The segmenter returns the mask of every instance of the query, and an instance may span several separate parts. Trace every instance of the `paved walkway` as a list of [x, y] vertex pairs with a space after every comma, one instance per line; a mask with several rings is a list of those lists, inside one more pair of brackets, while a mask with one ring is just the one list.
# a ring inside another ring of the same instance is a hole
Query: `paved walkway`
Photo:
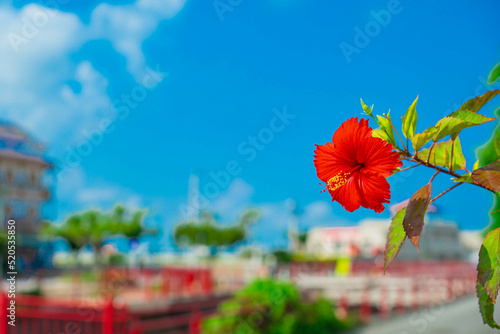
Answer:
[[[349, 334], [498, 334], [500, 331], [492, 329], [488, 326], [483, 324], [479, 310], [476, 296], [461, 299], [453, 303], [439, 306], [429, 309], [420, 311], [404, 316], [391, 319], [385, 322], [377, 322], [363, 328], [359, 329]], [[498, 304], [498, 309], [495, 313], [495, 319], [500, 319], [500, 304]]]

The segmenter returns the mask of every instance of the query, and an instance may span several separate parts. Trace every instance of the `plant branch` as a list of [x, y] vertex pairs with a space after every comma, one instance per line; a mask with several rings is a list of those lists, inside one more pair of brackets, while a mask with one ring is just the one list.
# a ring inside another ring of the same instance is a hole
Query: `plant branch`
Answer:
[[398, 136], [401, 142], [401, 143], [403, 146], [405, 152], [408, 152], [408, 150], [403, 141], [402, 138], [397, 130], [393, 124], [389, 117], [386, 117], [389, 122], [394, 130]]
[[464, 183], [465, 182], [461, 182], [459, 183], [458, 183], [444, 191], [438, 195], [433, 199], [428, 203], [430, 204], [448, 192]]
[[440, 173], [439, 169], [438, 172], [437, 170], [431, 178], [429, 182], [430, 183], [432, 183], [433, 179]]
[[429, 163], [423, 160], [416, 155], [412, 157], [409, 153], [404, 152], [402, 153], [406, 154], [406, 158], [403, 159], [414, 162], [419, 163], [424, 166], [428, 167], [449, 175], [453, 176], [457, 178], [463, 176], [455, 172], [452, 172], [446, 169], [441, 168], [435, 165]]
[[[435, 165], [429, 163], [419, 158], [416, 154], [412, 157], [408, 152], [402, 152], [406, 157], [402, 159], [417, 163], [421, 163], [419, 164], [427, 167], [431, 168], [442, 173], [450, 175], [456, 178], [460, 178], [462, 175], [455, 172], [450, 171], [446, 169], [441, 168]], [[479, 184], [474, 182], [475, 183], [467, 182], [473, 185], [477, 186], [490, 191], [496, 195], [495, 191], [486, 188]]]
[[418, 164], [405, 168], [399, 170], [398, 172], [399, 172], [411, 169], [420, 166], [418, 165], [422, 165], [419, 163]]

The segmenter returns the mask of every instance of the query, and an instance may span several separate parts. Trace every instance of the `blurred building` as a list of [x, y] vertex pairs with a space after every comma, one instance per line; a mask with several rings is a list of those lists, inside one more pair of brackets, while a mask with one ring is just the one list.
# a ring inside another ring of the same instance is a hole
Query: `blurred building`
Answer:
[[311, 229], [308, 234], [306, 244], [306, 252], [313, 254], [319, 257], [357, 257], [359, 252], [359, 247], [363, 242], [363, 240], [359, 226], [350, 226], [348, 227], [320, 227]]
[[482, 245], [483, 240], [484, 236], [482, 232], [478, 230], [469, 230], [465, 231], [460, 231], [460, 241], [466, 255], [466, 258], [472, 261], [477, 261], [479, 252]]
[[461, 243], [460, 232], [455, 222], [433, 221], [425, 223], [419, 245], [419, 253], [416, 249], [408, 240], [404, 243], [399, 253], [397, 258], [402, 260], [405, 259], [433, 259], [437, 260], [448, 259], [462, 259], [466, 258], [466, 253], [463, 244]]
[[53, 168], [44, 156], [44, 148], [33, 140], [27, 134], [11, 124], [0, 123], [0, 213], [4, 227], [8, 219], [12, 219], [16, 221], [16, 230], [21, 233], [35, 233], [38, 225], [42, 218], [41, 211], [42, 205], [50, 196], [48, 185], [43, 184], [44, 175], [47, 170]]
[[8, 220], [14, 220], [16, 228], [16, 257], [17, 267], [23, 274], [28, 275], [37, 268], [50, 266], [50, 256], [52, 249], [50, 243], [42, 243], [38, 240], [37, 235], [39, 224], [44, 218], [42, 207], [51, 196], [49, 189], [50, 172], [53, 166], [45, 156], [45, 151], [43, 147], [31, 138], [28, 134], [11, 124], [0, 122], [0, 216], [2, 220], [0, 231], [5, 229]]
[[[306, 251], [321, 257], [348, 257], [373, 258], [384, 253], [387, 235], [391, 221], [390, 219], [365, 219], [356, 226], [346, 227], [321, 227], [311, 229], [307, 238]], [[420, 242], [420, 251], [416, 252], [415, 248], [409, 241], [405, 241], [397, 259], [462, 259], [467, 257], [467, 246], [463, 243], [461, 234], [455, 222], [430, 221], [425, 224]], [[470, 236], [465, 239], [472, 243], [475, 239]]]
[[313, 228], [309, 233], [306, 244], [306, 251], [315, 254], [319, 256], [372, 258], [377, 256], [383, 254], [390, 221], [385, 219], [364, 219], [357, 226], [341, 227], [331, 227]]

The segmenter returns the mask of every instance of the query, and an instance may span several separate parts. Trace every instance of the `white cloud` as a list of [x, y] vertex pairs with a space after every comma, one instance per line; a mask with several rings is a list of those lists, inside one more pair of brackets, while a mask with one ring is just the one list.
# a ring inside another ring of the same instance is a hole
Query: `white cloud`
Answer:
[[119, 192], [116, 187], [105, 186], [103, 187], [95, 187], [83, 189], [78, 190], [77, 195], [76, 193], [78, 202], [92, 205], [92, 204], [112, 201], [116, 201]]
[[[89, 24], [85, 24], [74, 14], [44, 7], [37, 4], [29, 4], [19, 9], [7, 4], [0, 5], [0, 87], [0, 108], [5, 118], [20, 125], [45, 143], [50, 143], [56, 154], [62, 149], [58, 143], [74, 143], [85, 129], [94, 128], [103, 117], [108, 117], [112, 114], [111, 99], [107, 94], [108, 80], [95, 70], [91, 63], [86, 60], [76, 64], [71, 57], [87, 42], [94, 39], [109, 39], [117, 52], [126, 56], [128, 70], [140, 84], [146, 72], [153, 73], [146, 63], [142, 50], [142, 44], [155, 30], [161, 21], [172, 17], [182, 9], [185, 0], [138, 0], [134, 3], [121, 6], [102, 4], [94, 9]], [[74, 80], [82, 87], [81, 91], [74, 92], [67, 83]]]
[[[107, 92], [109, 80], [96, 70], [89, 60], [75, 62], [73, 57], [85, 43], [94, 39], [108, 39], [117, 52], [126, 57], [128, 70], [140, 85], [145, 72], [152, 74], [152, 70], [148, 68], [142, 49], [142, 44], [155, 30], [161, 21], [175, 16], [184, 5], [185, 0], [138, 0], [134, 3], [122, 6], [100, 5], [95, 9], [88, 24], [83, 23], [78, 16], [61, 11], [48, 9], [36, 4], [30, 4], [18, 9], [8, 4], [0, 5], [0, 89], [0, 108], [3, 118], [17, 124], [48, 145], [54, 158], [63, 159], [68, 144], [74, 144], [82, 137], [84, 130], [92, 130], [104, 118], [113, 118], [111, 99]], [[149, 203], [154, 214], [164, 220], [165, 212], [173, 212], [171, 203], [168, 209], [160, 199], [148, 197], [116, 184], [91, 178], [78, 166], [66, 170], [57, 184], [58, 219], [63, 219], [67, 214], [92, 207], [108, 210], [117, 203], [123, 203], [131, 210], [145, 207]], [[73, 90], [69, 82], [74, 83], [81, 88]]]
[[[173, 18], [182, 8], [186, 0], [138, 0], [131, 4], [116, 6], [101, 4], [94, 9], [89, 24], [83, 23], [77, 15], [31, 3], [18, 9], [9, 4], [0, 4], [0, 91], [0, 108], [2, 118], [17, 124], [45, 144], [54, 158], [63, 160], [67, 152], [67, 145], [75, 145], [85, 131], [93, 131], [104, 118], [111, 119], [115, 117], [107, 91], [109, 80], [96, 70], [88, 60], [75, 62], [73, 57], [85, 43], [94, 39], [108, 39], [117, 52], [126, 57], [128, 70], [140, 85], [147, 71], [150, 75], [155, 72], [148, 68], [142, 49], [142, 44], [155, 30], [162, 20]], [[116, 185], [90, 180], [79, 167], [67, 170], [58, 185], [58, 200], [62, 211], [75, 210], [74, 204], [84, 208], [90, 206], [110, 206], [119, 201], [135, 208], [143, 204], [142, 196]], [[81, 89], [71, 89], [78, 85]]]
[[276, 248], [286, 248], [288, 243], [287, 237], [289, 224], [292, 218], [289, 205], [286, 200], [284, 201], [259, 204], [258, 207], [261, 213], [261, 218], [255, 225], [251, 227], [251, 238], [254, 240], [258, 240], [263, 243], [262, 247], [271, 249]]
[[90, 30], [93, 38], [105, 38], [111, 41], [115, 49], [127, 58], [127, 67], [129, 72], [133, 74], [137, 81], [141, 79], [147, 71], [147, 67], [142, 48], [143, 41], [154, 32], [162, 20], [172, 18], [183, 8], [185, 0], [139, 0], [132, 5], [118, 6], [111, 5], [104, 3], [96, 7], [91, 16]]
[[303, 215], [299, 218], [304, 228], [308, 228], [316, 226], [337, 226], [352, 225], [355, 223], [344, 218], [338, 216], [334, 214], [333, 208], [333, 204], [331, 202], [321, 201], [315, 201], [305, 206]]
[[[56, 11], [44, 9], [40, 5], [30, 4], [18, 11], [8, 6], [0, 6], [0, 19], [3, 23], [0, 27], [0, 76], [0, 107], [3, 112], [3, 117], [24, 127], [38, 137], [45, 141], [56, 138], [52, 135], [63, 129], [62, 124], [69, 115], [78, 113], [78, 106], [68, 105], [62, 98], [61, 93], [68, 79], [73, 79], [77, 66], [68, 57], [81, 43], [80, 38], [74, 38], [81, 30], [81, 24], [76, 16], [72, 14], [61, 14], [50, 17], [49, 12], [55, 15]], [[40, 13], [44, 14], [48, 19], [47, 23], [41, 28], [37, 28], [32, 21]], [[54, 128], [54, 124], [60, 124], [58, 128]]]
[[[94, 208], [99, 208], [105, 210], [111, 209], [115, 205], [119, 203], [124, 204], [129, 210], [144, 209], [146, 205], [145, 197], [135, 192], [120, 185], [97, 179], [90, 179], [81, 167], [75, 167], [65, 172], [63, 177], [58, 180], [57, 197], [60, 202], [63, 209], [58, 218], [63, 219], [69, 213], [83, 209]], [[153, 198], [152, 202], [156, 201]]]
[[207, 209], [214, 211], [216, 213], [221, 215], [222, 220], [231, 221], [236, 221], [243, 211], [251, 206], [251, 198], [255, 191], [252, 186], [241, 179], [237, 178], [231, 182], [227, 189], [218, 196], [212, 201]]
[[307, 205], [304, 209], [304, 213], [303, 218], [308, 221], [319, 221], [330, 218], [333, 213], [333, 211], [330, 203], [323, 201], [316, 201]]

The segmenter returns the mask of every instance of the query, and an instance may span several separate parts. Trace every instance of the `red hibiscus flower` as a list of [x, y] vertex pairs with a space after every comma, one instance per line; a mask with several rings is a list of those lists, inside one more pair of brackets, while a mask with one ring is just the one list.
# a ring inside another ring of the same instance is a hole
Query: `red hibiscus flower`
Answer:
[[389, 203], [390, 197], [390, 186], [386, 179], [398, 167], [404, 165], [390, 143], [379, 138], [372, 137], [372, 130], [368, 125], [368, 120], [362, 119], [358, 122], [358, 117], [346, 120], [334, 134], [332, 140], [324, 145], [316, 145], [315, 156], [315, 164], [317, 175], [325, 184], [326, 188], [332, 196], [332, 201], [338, 201], [347, 211], [352, 212], [361, 206], [379, 212], [384, 210], [383, 203]]

